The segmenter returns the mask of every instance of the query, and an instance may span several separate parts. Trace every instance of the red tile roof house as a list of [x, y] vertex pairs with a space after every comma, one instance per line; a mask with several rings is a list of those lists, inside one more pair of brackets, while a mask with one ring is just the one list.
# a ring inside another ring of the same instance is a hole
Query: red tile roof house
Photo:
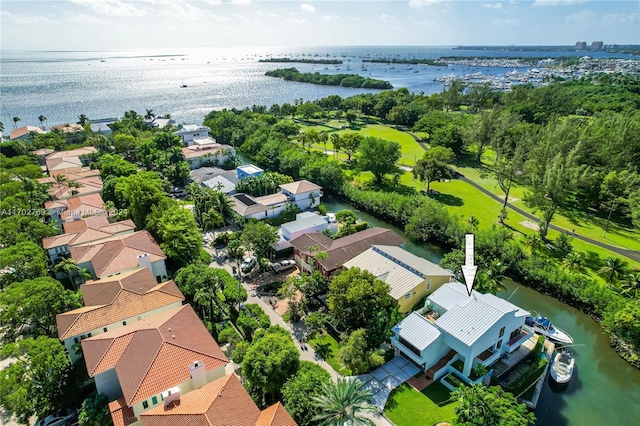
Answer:
[[111, 224], [106, 216], [93, 216], [82, 220], [63, 222], [64, 234], [48, 237], [43, 239], [43, 247], [48, 253], [52, 264], [55, 264], [63, 256], [69, 255], [71, 246], [79, 245], [98, 241], [115, 236], [120, 236], [129, 234], [134, 232], [136, 227], [133, 221], [129, 219]]
[[[84, 195], [96, 193], [101, 193], [103, 186], [103, 182], [100, 176], [100, 171], [91, 169], [84, 167], [75, 166], [73, 167], [60, 169], [49, 172], [50, 176], [36, 179], [40, 184], [50, 184], [51, 186], [48, 192], [54, 199], [64, 199], [79, 195]], [[60, 183], [56, 182], [55, 177], [60, 174], [64, 176], [65, 181]], [[81, 186], [75, 187], [70, 186], [70, 182], [75, 182]]]
[[148, 267], [159, 282], [167, 277], [165, 261], [166, 256], [160, 247], [148, 231], [144, 230], [127, 235], [114, 237], [96, 242], [71, 247], [70, 252], [71, 256], [80, 268], [86, 268], [94, 279], [98, 278], [102, 279], [133, 270], [139, 267]]
[[55, 152], [46, 156], [46, 164], [49, 172], [61, 169], [67, 169], [71, 167], [79, 167], [86, 166], [90, 160], [92, 154], [97, 152], [96, 148], [92, 147], [82, 147], [72, 150]]
[[181, 148], [187, 162], [192, 170], [200, 168], [204, 166], [216, 166], [221, 165], [231, 157], [235, 157], [235, 149], [228, 145], [219, 144], [214, 142], [202, 144], [196, 144]]
[[107, 212], [105, 208], [105, 204], [100, 195], [96, 193], [94, 194], [83, 195], [66, 199], [49, 201], [44, 204], [45, 209], [47, 209], [51, 218], [59, 223], [77, 220], [98, 215], [106, 216]]
[[294, 257], [301, 270], [312, 271], [313, 256], [320, 251], [327, 254], [326, 258], [318, 259], [316, 267], [325, 277], [329, 277], [338, 271], [347, 262], [375, 245], [401, 246], [405, 241], [392, 230], [378, 227], [374, 227], [334, 240], [321, 233], [302, 234], [289, 242], [294, 248]]
[[186, 425], [221, 426], [298, 426], [279, 401], [261, 412], [242, 385], [238, 377], [231, 373], [185, 395], [176, 394], [172, 399], [166, 398], [163, 404], [143, 413], [139, 416], [142, 426], [163, 426]]
[[32, 137], [30, 132], [35, 132], [39, 134], [45, 134], [46, 132], [42, 129], [38, 127], [32, 126], [27, 125], [13, 130], [10, 133], [9, 139], [13, 141], [14, 140], [29, 139]]
[[322, 194], [322, 187], [314, 183], [307, 180], [302, 180], [279, 185], [282, 193], [287, 196], [290, 202], [295, 203], [298, 207], [302, 211], [314, 208], [319, 205]]
[[217, 343], [206, 329], [189, 304], [182, 307], [171, 309], [151, 317], [87, 339], [82, 340], [82, 349], [89, 376], [94, 378], [98, 392], [107, 395], [110, 401], [119, 400], [110, 405], [114, 425], [129, 424], [143, 412], [156, 406], [176, 394], [184, 394], [224, 376], [227, 360]]
[[101, 334], [150, 317], [170, 309], [181, 307], [185, 297], [172, 280], [158, 284], [148, 268], [140, 268], [133, 271], [103, 280], [89, 281], [80, 288], [85, 306], [56, 316], [58, 335], [73, 362], [81, 357], [73, 347], [83, 339]]

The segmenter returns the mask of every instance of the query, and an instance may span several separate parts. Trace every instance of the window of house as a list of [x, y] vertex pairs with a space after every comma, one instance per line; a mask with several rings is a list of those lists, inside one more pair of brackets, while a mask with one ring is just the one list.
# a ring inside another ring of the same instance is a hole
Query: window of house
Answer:
[[87, 337], [88, 335], [88, 338], [90, 338], [92, 337], [92, 333], [88, 333]]
[[108, 331], [107, 327], [104, 327], [103, 329], [103, 333], [104, 331], [105, 333]]
[[431, 287], [432, 279], [428, 279], [427, 282], [426, 290], [429, 291]]
[[503, 327], [500, 329], [499, 336], [500, 337], [502, 337], [503, 336], [505, 331], [505, 327]]
[[414, 346], [403, 338], [404, 337], [399, 336], [399, 342], [406, 348], [417, 356], [420, 357], [421, 355], [420, 351]]
[[76, 344], [79, 343], [79, 340], [76, 336], [74, 339], [74, 343]]
[[499, 340], [497, 344], [496, 345], [496, 349], [500, 349], [502, 345], [502, 340]]
[[122, 321], [122, 325], [125, 326], [127, 325], [127, 322], [126, 321]]
[[406, 299], [410, 298], [411, 294], [410, 292], [406, 294], [405, 294], [404, 298]]
[[152, 405], [156, 405], [158, 403], [157, 396], [153, 396], [152, 399]]
[[147, 401], [145, 401], [147, 400], [143, 401], [142, 406], [143, 404], [143, 409], [147, 409], [149, 406]]

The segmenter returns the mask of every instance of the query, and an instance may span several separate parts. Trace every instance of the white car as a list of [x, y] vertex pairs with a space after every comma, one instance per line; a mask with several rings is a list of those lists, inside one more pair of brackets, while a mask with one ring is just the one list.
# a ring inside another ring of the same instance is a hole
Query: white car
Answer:
[[280, 262], [275, 264], [274, 264], [273, 268], [274, 272], [279, 272], [287, 270], [295, 267], [296, 263], [294, 260], [284, 260]]
[[77, 412], [72, 409], [67, 412], [67, 414], [61, 412], [52, 414], [48, 416], [43, 420], [39, 420], [36, 422], [36, 426], [64, 426], [69, 425], [74, 422], [77, 416]]
[[256, 258], [252, 256], [244, 260], [244, 261], [241, 265], [241, 271], [244, 273], [249, 272], [256, 264]]

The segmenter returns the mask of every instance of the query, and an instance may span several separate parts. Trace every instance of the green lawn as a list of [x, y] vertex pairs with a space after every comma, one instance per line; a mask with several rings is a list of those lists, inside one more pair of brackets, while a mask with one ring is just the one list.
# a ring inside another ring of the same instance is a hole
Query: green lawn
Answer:
[[320, 356], [340, 374], [344, 376], [348, 376], [352, 375], [350, 369], [342, 365], [337, 358], [337, 356], [339, 349], [339, 343], [331, 336], [327, 334], [321, 336], [314, 336], [308, 340], [309, 345], [313, 347], [318, 354]]
[[443, 421], [452, 422], [455, 416], [454, 409], [458, 404], [458, 402], [447, 402], [450, 398], [450, 391], [440, 383], [436, 382], [429, 386], [420, 393], [407, 384], [403, 384], [392, 392], [387, 402], [385, 409], [385, 414], [398, 426], [412, 426], [419, 425], [430, 426]]

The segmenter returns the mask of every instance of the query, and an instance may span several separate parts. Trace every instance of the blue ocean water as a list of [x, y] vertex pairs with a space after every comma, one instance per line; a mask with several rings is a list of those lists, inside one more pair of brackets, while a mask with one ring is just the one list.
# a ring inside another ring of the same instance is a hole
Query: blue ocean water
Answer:
[[[150, 108], [157, 114], [170, 114], [178, 123], [201, 122], [208, 112], [224, 108], [279, 104], [299, 99], [312, 100], [334, 94], [345, 97], [371, 91], [291, 82], [264, 76], [265, 72], [272, 69], [294, 66], [303, 72], [310, 71], [325, 73], [352, 73], [390, 81], [395, 88], [405, 87], [414, 92], [434, 93], [442, 90], [444, 84], [432, 81], [436, 77], [452, 74], [464, 75], [477, 72], [500, 75], [511, 69], [479, 67], [435, 67], [418, 65], [409, 70], [404, 65], [367, 64], [367, 71], [361, 70], [362, 59], [375, 57], [436, 58], [443, 56], [536, 56], [542, 58], [568, 55], [572, 52], [520, 52], [455, 50], [450, 47], [328, 47], [296, 48], [258, 47], [96, 51], [0, 51], [0, 75], [1, 119], [7, 130], [13, 126], [12, 117], [21, 117], [20, 125], [39, 125], [38, 116], [45, 115], [47, 126], [77, 121], [78, 115], [85, 114], [91, 119], [121, 117], [125, 111], [133, 109], [141, 113]], [[330, 65], [259, 63], [260, 58], [301, 55], [310, 58], [339, 58], [345, 61], [339, 70]]]

